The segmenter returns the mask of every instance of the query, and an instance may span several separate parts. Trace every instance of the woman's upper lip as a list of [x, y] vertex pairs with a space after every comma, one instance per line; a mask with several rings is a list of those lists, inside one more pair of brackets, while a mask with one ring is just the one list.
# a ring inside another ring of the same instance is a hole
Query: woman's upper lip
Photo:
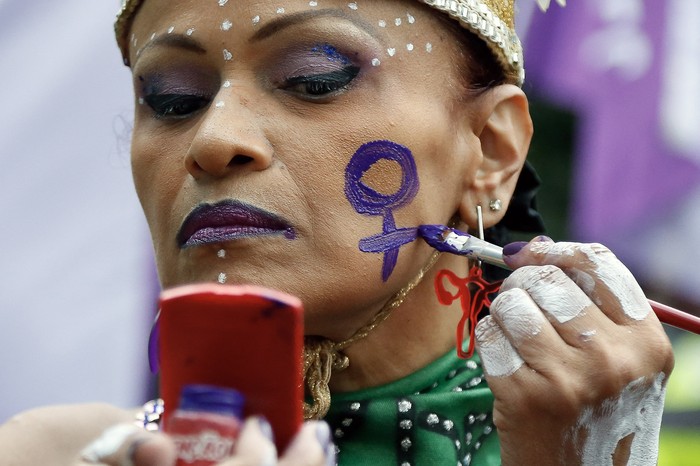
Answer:
[[287, 221], [272, 213], [246, 203], [235, 200], [226, 200], [211, 204], [200, 204], [189, 213], [177, 233], [177, 242], [180, 249], [204, 244], [219, 243], [245, 237], [278, 234], [282, 234], [289, 239], [293, 239], [295, 235], [294, 229]]

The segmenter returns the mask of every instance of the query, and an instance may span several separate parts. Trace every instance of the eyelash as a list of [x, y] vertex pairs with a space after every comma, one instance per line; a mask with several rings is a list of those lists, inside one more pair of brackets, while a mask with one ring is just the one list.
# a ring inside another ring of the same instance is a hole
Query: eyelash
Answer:
[[339, 91], [346, 89], [349, 85], [359, 74], [360, 68], [354, 65], [350, 65], [338, 70], [321, 74], [302, 76], [296, 76], [288, 78], [281, 87], [284, 90], [308, 100], [321, 100]]
[[187, 117], [207, 106], [210, 102], [211, 98], [198, 95], [176, 94], [160, 94], [154, 93], [143, 97], [146, 104], [152, 109], [155, 114], [156, 118], [182, 119]]

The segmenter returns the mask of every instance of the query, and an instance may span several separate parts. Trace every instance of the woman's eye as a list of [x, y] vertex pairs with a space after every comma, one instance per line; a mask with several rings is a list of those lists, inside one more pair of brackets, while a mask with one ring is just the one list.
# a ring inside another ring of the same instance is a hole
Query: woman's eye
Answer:
[[143, 99], [154, 112], [158, 118], [183, 118], [188, 116], [207, 106], [210, 102], [210, 98], [196, 95], [172, 94], [150, 94]]
[[356, 66], [348, 66], [343, 69], [326, 73], [306, 76], [297, 76], [286, 79], [281, 89], [297, 94], [311, 98], [316, 98], [323, 97], [346, 88], [354, 78], [358, 75], [360, 68]]

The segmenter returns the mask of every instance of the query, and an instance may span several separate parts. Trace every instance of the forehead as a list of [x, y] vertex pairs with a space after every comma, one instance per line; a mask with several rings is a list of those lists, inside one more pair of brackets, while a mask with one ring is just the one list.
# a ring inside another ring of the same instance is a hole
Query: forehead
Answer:
[[[134, 19], [129, 39], [130, 54], [138, 54], [145, 44], [163, 34], [178, 34], [196, 37], [201, 40], [214, 40], [226, 43], [242, 36], [271, 35], [290, 26], [313, 22], [317, 27], [325, 22], [346, 23], [387, 42], [386, 55], [393, 56], [401, 51], [410, 52], [417, 48], [430, 52], [436, 40], [435, 29], [442, 29], [435, 19], [437, 13], [416, 0], [276, 0], [272, 1], [222, 0], [145, 0]], [[399, 42], [389, 43], [392, 39]]]

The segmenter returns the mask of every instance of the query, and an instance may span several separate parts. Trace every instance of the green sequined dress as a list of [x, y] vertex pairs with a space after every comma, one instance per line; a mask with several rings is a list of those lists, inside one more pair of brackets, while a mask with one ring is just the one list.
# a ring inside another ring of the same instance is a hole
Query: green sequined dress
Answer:
[[333, 394], [330, 411], [326, 417], [333, 431], [340, 466], [391, 465], [401, 466], [458, 465], [490, 466], [500, 464], [500, 449], [495, 427], [492, 421], [493, 396], [486, 383], [478, 356], [466, 361], [459, 359], [454, 350], [426, 367], [407, 377], [386, 385], [349, 393]]

